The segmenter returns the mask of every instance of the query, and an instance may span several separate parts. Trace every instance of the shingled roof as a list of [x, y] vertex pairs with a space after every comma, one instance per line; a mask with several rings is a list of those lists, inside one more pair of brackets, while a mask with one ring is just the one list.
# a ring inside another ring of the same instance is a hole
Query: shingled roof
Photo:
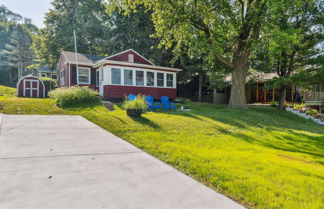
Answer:
[[[101, 59], [106, 58], [103, 56], [99, 56], [95, 55], [85, 54], [77, 53], [77, 62], [84, 63], [92, 64]], [[72, 62], [76, 62], [76, 57], [74, 52], [63, 51], [62, 53], [68, 61]]]
[[[251, 72], [248, 76], [247, 75], [246, 82], [252, 81], [257, 82], [265, 82], [265, 81], [273, 79], [278, 77], [277, 73], [268, 73], [253, 71], [255, 72]], [[225, 82], [231, 82], [232, 80], [232, 79], [231, 75], [230, 75], [225, 78]]]

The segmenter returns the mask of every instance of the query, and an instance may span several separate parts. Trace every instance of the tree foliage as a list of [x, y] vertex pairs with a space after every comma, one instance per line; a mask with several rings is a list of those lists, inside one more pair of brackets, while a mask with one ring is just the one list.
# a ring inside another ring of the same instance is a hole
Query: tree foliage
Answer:
[[117, 12], [113, 12], [110, 16], [111, 27], [109, 32], [109, 36], [108, 53], [113, 54], [131, 48], [138, 52], [150, 60], [155, 64], [165, 66], [169, 66], [173, 57], [171, 50], [164, 50], [157, 47], [159, 40], [151, 36], [155, 32], [153, 23], [151, 17], [151, 12], [145, 12], [144, 8], [138, 8], [136, 13], [128, 14], [130, 15], [125, 16]]
[[61, 51], [65, 50], [68, 51], [74, 51], [74, 43], [73, 30], [75, 30], [77, 35], [77, 42], [78, 52], [91, 54], [104, 55], [107, 53], [108, 33], [110, 26], [108, 19], [109, 16], [105, 14], [105, 7], [102, 0], [55, 0], [52, 2], [53, 8], [46, 14], [45, 23], [46, 27], [41, 30], [41, 35], [35, 38], [35, 49], [42, 63], [46, 63], [54, 66], [57, 64]]
[[281, 89], [279, 108], [283, 109], [286, 95], [286, 88], [294, 84], [302, 85], [310, 81], [314, 82], [314, 80], [309, 80], [319, 69], [323, 67], [320, 62], [323, 52], [323, 10], [317, 0], [303, 1], [297, 1], [291, 0], [289, 1], [280, 1], [277, 6], [272, 8], [271, 13], [272, 13], [271, 20], [273, 24], [268, 24], [264, 29], [264, 37], [259, 45], [259, 50], [256, 51], [255, 62], [255, 68], [268, 72], [276, 72], [279, 77], [269, 82], [275, 87]]
[[[32, 42], [32, 35], [37, 34], [38, 30], [36, 26], [32, 24], [30, 19], [24, 18], [19, 15], [14, 13], [9, 10], [4, 6], [0, 6], [0, 63], [1, 75], [5, 80], [8, 76], [11, 83], [5, 83], [12, 85], [14, 84], [14, 80], [17, 80], [18, 76], [22, 75], [24, 69], [27, 69], [27, 66], [33, 63], [34, 59], [34, 53], [31, 48]], [[3, 79], [2, 82], [6, 82]]]
[[174, 46], [174, 52], [180, 53], [184, 47], [188, 48], [189, 55], [200, 56], [204, 57], [204, 61], [212, 64], [219, 62], [226, 66], [232, 74], [232, 90], [231, 94], [230, 105], [236, 107], [245, 107], [245, 81], [248, 68], [248, 61], [255, 42], [258, 40], [264, 18], [267, 17], [268, 6], [270, 1], [264, 0], [246, 0], [224, 0], [220, 1], [186, 0], [170, 1], [158, 0], [154, 1], [144, 0], [134, 0], [134, 1], [120, 0], [110, 1], [109, 9], [112, 10], [118, 9], [125, 14], [136, 11], [138, 5], [144, 6], [147, 10], [152, 11], [152, 18], [156, 31], [155, 36], [161, 39], [160, 46], [168, 48]]

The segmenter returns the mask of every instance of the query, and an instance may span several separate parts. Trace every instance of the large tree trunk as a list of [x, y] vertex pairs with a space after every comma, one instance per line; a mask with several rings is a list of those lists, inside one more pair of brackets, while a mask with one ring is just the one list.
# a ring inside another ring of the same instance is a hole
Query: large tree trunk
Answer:
[[200, 72], [199, 74], [198, 89], [198, 102], [202, 102], [202, 76]]
[[248, 57], [245, 53], [245, 55], [242, 55], [234, 56], [233, 61], [234, 67], [232, 73], [232, 78], [231, 93], [230, 97], [229, 104], [230, 107], [239, 108], [246, 108], [246, 92], [245, 94], [246, 86], [246, 79], [248, 68]]
[[282, 86], [280, 89], [280, 95], [278, 107], [280, 110], [284, 110], [285, 109], [286, 93], [286, 86]]

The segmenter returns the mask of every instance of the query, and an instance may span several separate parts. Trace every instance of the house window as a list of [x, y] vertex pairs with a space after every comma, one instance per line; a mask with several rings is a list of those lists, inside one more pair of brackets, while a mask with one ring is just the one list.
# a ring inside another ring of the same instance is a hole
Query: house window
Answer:
[[78, 84], [90, 84], [90, 68], [77, 67], [79, 68], [77, 68], [78, 70]]
[[128, 62], [134, 63], [132, 62], [134, 62], [134, 55], [132, 54], [128, 54]]
[[124, 72], [124, 85], [133, 85], [133, 71], [128, 69], [125, 69]]
[[121, 69], [116, 68], [112, 68], [111, 73], [112, 75], [111, 80], [112, 78], [112, 84], [121, 84]]
[[47, 77], [46, 74], [47, 73], [43, 73], [42, 72], [41, 77]]
[[147, 75], [147, 86], [154, 86], [154, 72], [147, 72], [146, 77]]
[[51, 77], [52, 79], [56, 80], [57, 79], [57, 75], [56, 74], [52, 74]]
[[167, 74], [167, 87], [173, 87], [173, 74]]
[[142, 71], [136, 71], [136, 85], [141, 86], [145, 85], [144, 84], [144, 72]]
[[164, 85], [164, 73], [157, 73], [157, 86], [159, 87], [163, 87]]
[[62, 70], [60, 73], [60, 85], [65, 85], [65, 70]]

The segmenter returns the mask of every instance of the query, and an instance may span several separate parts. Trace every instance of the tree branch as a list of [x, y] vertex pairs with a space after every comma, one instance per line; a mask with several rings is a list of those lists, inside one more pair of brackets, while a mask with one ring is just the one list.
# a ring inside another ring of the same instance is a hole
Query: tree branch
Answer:
[[[190, 21], [193, 26], [197, 29], [203, 31], [207, 39], [208, 44], [210, 44], [210, 46], [213, 42], [211, 38], [211, 34], [209, 29], [207, 25], [206, 25], [201, 21], [199, 22], [195, 20], [192, 18], [190, 18]], [[221, 55], [217, 53], [214, 53], [214, 55], [218, 61], [219, 61], [226, 66], [233, 69], [234, 67], [233, 63], [232, 63], [226, 59], [226, 58]]]

